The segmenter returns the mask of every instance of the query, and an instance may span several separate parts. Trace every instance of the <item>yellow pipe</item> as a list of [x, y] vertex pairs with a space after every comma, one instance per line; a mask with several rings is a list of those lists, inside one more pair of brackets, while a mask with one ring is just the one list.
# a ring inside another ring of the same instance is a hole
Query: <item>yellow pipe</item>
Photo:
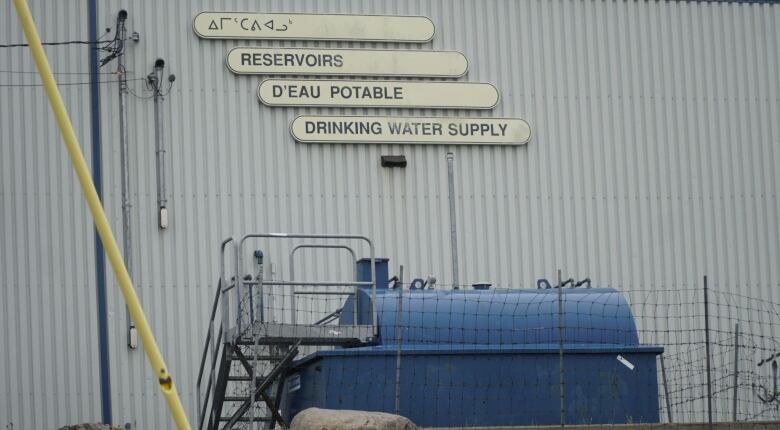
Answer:
[[37, 29], [25, 0], [13, 0], [22, 25], [55, 117], [65, 142], [67, 149], [106, 252], [114, 271], [119, 286], [138, 330], [150, 364], [158, 378], [158, 382], [178, 429], [190, 429], [189, 423], [172, 379], [157, 345], [136, 293], [97, 193], [68, 114], [65, 107], [40, 40]]

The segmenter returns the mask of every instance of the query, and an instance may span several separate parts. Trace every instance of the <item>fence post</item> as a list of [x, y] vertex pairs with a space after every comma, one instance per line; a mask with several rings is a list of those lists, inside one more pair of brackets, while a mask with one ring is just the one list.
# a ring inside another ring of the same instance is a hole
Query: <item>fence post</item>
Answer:
[[671, 407], [671, 403], [670, 399], [667, 378], [665, 368], [665, 363], [663, 354], [660, 354], [660, 361], [661, 369], [663, 384], [664, 384], [665, 400], [666, 405], [668, 422], [671, 423], [673, 422]]
[[559, 343], [559, 379], [560, 401], [560, 427], [565, 428], [565, 395], [564, 362], [564, 333], [563, 310], [563, 303], [561, 271], [559, 268], [557, 272], [558, 304], [558, 321]]
[[736, 422], [738, 415], [738, 384], [739, 362], [739, 323], [735, 323], [735, 333], [734, 346], [735, 350], [734, 355], [734, 363], [733, 386], [733, 415], [732, 420]]
[[712, 429], [713, 420], [712, 411], [712, 397], [711, 374], [710, 345], [709, 320], [708, 286], [708, 280], [706, 274], [703, 279], [704, 285], [704, 312], [705, 334], [705, 347], [706, 367], [707, 389], [707, 402], [708, 424], [710, 429]]
[[398, 294], [396, 325], [395, 329], [396, 333], [396, 363], [395, 386], [395, 414], [400, 415], [400, 384], [401, 362], [401, 353], [402, 331], [401, 325], [402, 321], [403, 299], [403, 265], [401, 265], [399, 269]]

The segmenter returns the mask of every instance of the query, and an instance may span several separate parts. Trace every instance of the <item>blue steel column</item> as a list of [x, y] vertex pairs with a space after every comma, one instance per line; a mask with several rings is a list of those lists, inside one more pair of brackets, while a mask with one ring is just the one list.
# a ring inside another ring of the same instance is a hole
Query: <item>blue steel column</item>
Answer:
[[[94, 240], [96, 274], [98, 335], [101, 406], [101, 421], [106, 424], [112, 424], [112, 416], [109, 357], [107, 306], [105, 264], [105, 254], [101, 241], [96, 230]], [[98, 196], [102, 199], [102, 169], [100, 119], [99, 70], [96, 46], [90, 43], [89, 50], [90, 89], [91, 133], [91, 146], [92, 176]], [[98, 41], [97, 10], [97, 0], [87, 0], [89, 40], [94, 43]]]

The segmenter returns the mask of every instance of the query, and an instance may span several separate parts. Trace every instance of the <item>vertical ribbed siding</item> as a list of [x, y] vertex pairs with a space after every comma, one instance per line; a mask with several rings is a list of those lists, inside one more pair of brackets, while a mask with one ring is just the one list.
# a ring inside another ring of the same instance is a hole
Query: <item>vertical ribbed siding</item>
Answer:
[[[97, 351], [93, 232], [90, 218], [42, 87], [10, 87], [6, 85], [39, 85], [40, 81], [27, 48], [0, 48], [0, 292], [0, 417], [0, 426], [15, 429], [31, 428], [47, 429], [81, 421], [96, 421], [100, 419], [99, 361]], [[84, 9], [58, 2], [50, 4], [31, 4], [43, 41], [87, 40], [87, 16]], [[60, 83], [89, 83], [88, 48], [82, 44], [46, 48], [53, 69]], [[89, 154], [90, 126], [88, 85], [68, 85], [60, 88], [84, 151]], [[0, 8], [0, 43], [26, 43], [11, 2], [5, 2]]]
[[[445, 153], [455, 152], [461, 282], [489, 281], [501, 287], [528, 288], [560, 267], [566, 277], [591, 277], [597, 285], [625, 289], [695, 288], [704, 272], [710, 275], [711, 287], [777, 301], [778, 205], [779, 124], [780, 6], [768, 4], [670, 2], [548, 1], [440, 1], [334, 2], [279, 1], [179, 2], [101, 2], [99, 23], [112, 27], [120, 7], [129, 11], [128, 29], [141, 33], [140, 43], [129, 42], [127, 64], [133, 78], [144, 77], [159, 56], [178, 77], [164, 105], [171, 228], [162, 232], [157, 229], [152, 101], [130, 97], [130, 136], [136, 285], [187, 408], [194, 409], [194, 381], [217, 269], [217, 244], [226, 236], [254, 231], [366, 234], [374, 239], [379, 253], [412, 276], [436, 275], [442, 284], [451, 282]], [[0, 414], [32, 428], [99, 416], [91, 228], [61, 147], [49, 150], [58, 135], [53, 125], [28, 127], [26, 118], [51, 118], [40, 88], [0, 88], [2, 155], [2, 282], [7, 294], [2, 344], [21, 346], [2, 350], [3, 401]], [[526, 147], [296, 144], [289, 135], [288, 123], [299, 114], [463, 115], [449, 110], [273, 109], [260, 105], [254, 93], [260, 77], [232, 75], [223, 64], [228, 49], [236, 45], [361, 47], [461, 50], [470, 61], [468, 80], [495, 83], [502, 96], [493, 112], [469, 112], [471, 116], [519, 116], [529, 121], [534, 135]], [[191, 31], [191, 19], [200, 10], [422, 14], [436, 22], [436, 36], [430, 44], [200, 41]], [[133, 422], [140, 428], [164, 428], [171, 424], [142, 352], [126, 350], [124, 305], [114, 286], [109, 286], [113, 403], [116, 423]], [[111, 83], [101, 86], [106, 206], [113, 226], [121, 227], [117, 87]], [[33, 10], [46, 39], [86, 38], [86, 9], [60, 7]], [[302, 252], [298, 273], [333, 279], [344, 273], [344, 259]], [[72, 87], [64, 92], [84, 145], [89, 129], [87, 87]], [[51, 48], [55, 69], [87, 71], [86, 51], [80, 48]], [[46, 414], [36, 414], [33, 403], [54, 397], [40, 384], [49, 374], [63, 393], [80, 392], [83, 396], [58, 396]], [[33, 70], [25, 51], [4, 50], [0, 65]], [[287, 247], [262, 245], [280, 273], [287, 273]], [[405, 154], [410, 164], [405, 170], [379, 168], [382, 154]], [[10, 5], [6, 6], [4, 40], [22, 39]], [[137, 80], [130, 86], [139, 97], [150, 95]], [[66, 352], [60, 361], [47, 359], [62, 346]], [[80, 294], [65, 294], [63, 282]]]

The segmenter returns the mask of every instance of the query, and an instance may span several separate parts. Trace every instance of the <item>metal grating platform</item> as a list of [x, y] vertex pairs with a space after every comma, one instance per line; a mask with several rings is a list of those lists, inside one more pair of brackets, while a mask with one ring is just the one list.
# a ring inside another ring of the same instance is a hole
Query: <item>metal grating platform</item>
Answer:
[[374, 328], [370, 325], [330, 326], [255, 322], [252, 326], [252, 332], [246, 331], [237, 338], [235, 329], [231, 329], [229, 333], [229, 339], [233, 339], [237, 344], [244, 345], [256, 344], [261, 345], [290, 344], [300, 341], [300, 345], [341, 346], [352, 346], [363, 345], [374, 342]]

